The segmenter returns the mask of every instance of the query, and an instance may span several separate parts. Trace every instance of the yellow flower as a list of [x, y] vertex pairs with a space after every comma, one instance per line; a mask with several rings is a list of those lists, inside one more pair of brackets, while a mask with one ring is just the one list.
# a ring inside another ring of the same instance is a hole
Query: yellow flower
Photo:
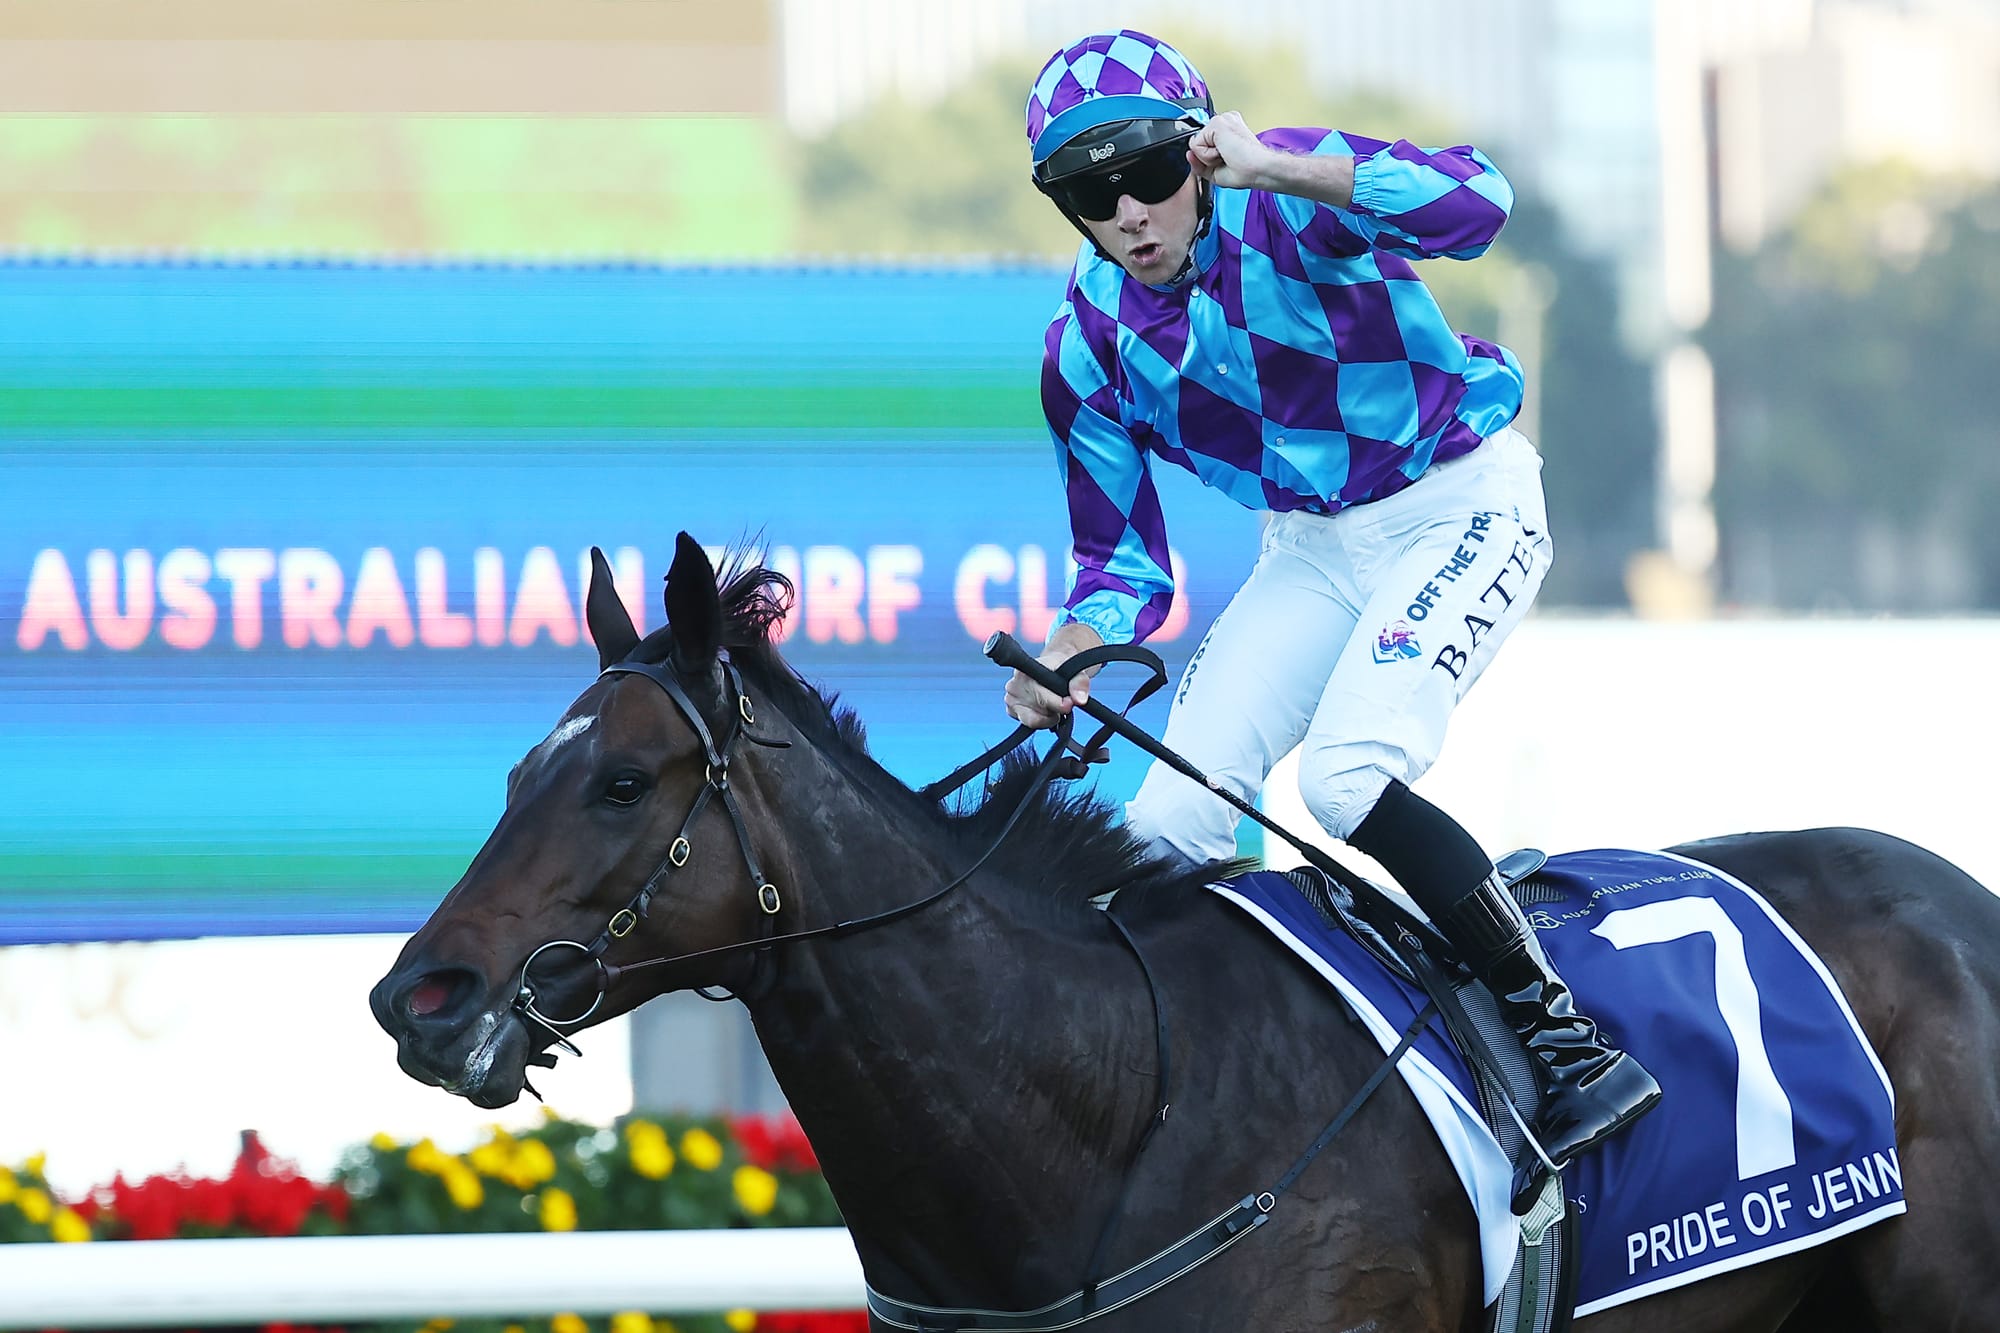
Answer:
[[734, 1173], [733, 1186], [737, 1200], [748, 1214], [759, 1217], [769, 1214], [774, 1206], [778, 1191], [778, 1182], [771, 1173], [751, 1165], [738, 1166]]
[[503, 1327], [502, 1333], [526, 1333], [525, 1325], [517, 1324], [508, 1324]]
[[0, 1204], [11, 1203], [17, 1196], [19, 1192], [19, 1186], [13, 1173], [5, 1167], [0, 1167]]
[[378, 1132], [369, 1139], [369, 1146], [378, 1153], [386, 1154], [396, 1151], [400, 1146], [398, 1140], [385, 1132]]
[[724, 1321], [732, 1333], [753, 1333], [757, 1323], [757, 1318], [754, 1312], [747, 1309], [734, 1309], [723, 1314]]
[[39, 1179], [45, 1179], [45, 1173], [46, 1153], [38, 1153], [26, 1159], [23, 1165], [24, 1174]]
[[539, 1197], [539, 1220], [545, 1231], [566, 1232], [575, 1230], [577, 1225], [577, 1214], [575, 1202], [570, 1194], [559, 1188], [550, 1188], [542, 1191]]
[[50, 1227], [52, 1237], [55, 1241], [67, 1243], [86, 1242], [93, 1238], [88, 1223], [72, 1209], [65, 1207], [56, 1212]]
[[681, 1144], [681, 1155], [695, 1168], [705, 1171], [713, 1170], [723, 1162], [724, 1150], [720, 1142], [708, 1131], [699, 1127], [689, 1129], [684, 1135]]
[[439, 1150], [431, 1139], [426, 1137], [410, 1147], [405, 1157], [410, 1168], [421, 1173], [436, 1174], [441, 1172], [447, 1156]]
[[550, 1322], [551, 1333], [588, 1333], [588, 1326], [584, 1320], [574, 1313], [564, 1312], [553, 1316]]
[[463, 1162], [456, 1158], [447, 1158], [443, 1166], [440, 1175], [453, 1204], [462, 1211], [470, 1211], [479, 1207], [484, 1201], [484, 1189], [476, 1173]]
[[609, 1325], [610, 1333], [655, 1333], [654, 1321], [649, 1315], [641, 1311], [626, 1311], [612, 1314]]
[[664, 1131], [655, 1123], [644, 1121], [630, 1123], [626, 1128], [630, 1159], [634, 1170], [643, 1177], [654, 1180], [662, 1179], [670, 1173], [674, 1165], [675, 1158]]
[[49, 1195], [39, 1188], [32, 1187], [19, 1191], [15, 1206], [29, 1222], [36, 1225], [46, 1225], [54, 1213], [54, 1205]]
[[522, 1141], [514, 1148], [507, 1180], [517, 1188], [525, 1190], [546, 1182], [554, 1177], [557, 1167], [555, 1156], [546, 1143], [534, 1139]]
[[498, 1139], [492, 1139], [473, 1149], [467, 1156], [469, 1163], [479, 1174], [498, 1179], [505, 1179], [509, 1176], [512, 1154], [510, 1145]]
[[455, 1325], [455, 1320], [447, 1317], [438, 1317], [430, 1320], [422, 1326], [422, 1333], [444, 1333]]

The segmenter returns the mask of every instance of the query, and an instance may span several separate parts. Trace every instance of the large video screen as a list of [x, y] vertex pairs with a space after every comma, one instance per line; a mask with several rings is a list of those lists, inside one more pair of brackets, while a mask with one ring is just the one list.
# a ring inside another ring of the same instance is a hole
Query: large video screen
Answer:
[[[611, 554], [627, 599], [658, 625], [662, 576], [681, 529], [712, 547], [752, 545], [801, 589], [783, 651], [864, 718], [878, 759], [913, 785], [940, 775], [1006, 732], [999, 673], [978, 651], [994, 628], [1039, 640], [1069, 577], [1063, 494], [1037, 400], [1041, 332], [1061, 296], [1063, 274], [1043, 268], [934, 269], [165, 265], [0, 263], [0, 942], [411, 929], [457, 877], [500, 811], [505, 773], [591, 681], [596, 660], [581, 631], [582, 570], [592, 544]], [[1159, 473], [1184, 595], [1156, 646], [1177, 670], [1255, 559], [1257, 520], [1168, 467]], [[1114, 800], [1135, 789], [1144, 761], [1125, 753], [1098, 780]]]

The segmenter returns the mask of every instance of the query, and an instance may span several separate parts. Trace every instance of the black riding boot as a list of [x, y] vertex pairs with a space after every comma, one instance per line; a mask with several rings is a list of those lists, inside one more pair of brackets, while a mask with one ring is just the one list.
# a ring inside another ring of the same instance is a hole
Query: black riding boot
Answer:
[[[1503, 1018], [1523, 1040], [1544, 1095], [1533, 1132], [1558, 1169], [1633, 1121], [1657, 1103], [1662, 1092], [1648, 1072], [1630, 1055], [1606, 1045], [1593, 1022], [1575, 1011], [1570, 991], [1551, 966], [1527, 922], [1484, 851], [1454, 819], [1393, 780], [1348, 841], [1385, 865], [1495, 995]], [[1517, 1212], [1530, 1207], [1541, 1173], [1539, 1161], [1514, 1176], [1514, 1202]]]
[[[1570, 990], [1554, 970], [1515, 901], [1496, 872], [1436, 921], [1496, 998], [1502, 1018], [1521, 1038], [1539, 1078], [1544, 1098], [1533, 1131], [1551, 1161], [1559, 1168], [1633, 1122], [1659, 1102], [1662, 1089], [1633, 1056], [1606, 1044], [1593, 1021], [1575, 1010]], [[1518, 1212], [1531, 1205], [1541, 1174], [1540, 1162], [1531, 1160], [1516, 1171], [1512, 1189]]]

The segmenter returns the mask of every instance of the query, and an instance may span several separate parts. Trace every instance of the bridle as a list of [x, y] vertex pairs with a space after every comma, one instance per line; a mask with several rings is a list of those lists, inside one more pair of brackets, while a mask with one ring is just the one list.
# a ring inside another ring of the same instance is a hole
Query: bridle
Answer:
[[[660, 686], [695, 733], [704, 752], [704, 782], [658, 866], [624, 907], [615, 911], [588, 945], [569, 940], [554, 940], [537, 947], [523, 963], [512, 1009], [524, 1019], [547, 1030], [568, 1052], [581, 1054], [563, 1029], [579, 1026], [597, 1013], [617, 976], [624, 972], [746, 947], [759, 948], [774, 943], [769, 929], [783, 905], [780, 890], [763, 872], [729, 779], [729, 768], [739, 739], [768, 748], [788, 748], [791, 742], [754, 735], [755, 709], [734, 664], [726, 659], [720, 660], [729, 718], [719, 745], [702, 714], [673, 673], [658, 664], [625, 661], [613, 664], [601, 671], [599, 680], [619, 675], [639, 675]], [[686, 866], [692, 856], [691, 832], [702, 813], [716, 796], [727, 813], [754, 888], [764, 927], [758, 939], [672, 958], [656, 958], [620, 967], [604, 961], [612, 942], [625, 938], [648, 914], [651, 902], [669, 874]], [[576, 950], [597, 968], [597, 986], [587, 1008], [571, 1017], [556, 1017], [543, 1012], [529, 972], [541, 955], [556, 950]]]
[[[1073, 715], [1065, 713], [1052, 744], [992, 843], [968, 868], [934, 891], [911, 902], [866, 916], [781, 934], [773, 933], [783, 905], [781, 890], [763, 872], [745, 820], [730, 783], [730, 765], [739, 740], [772, 749], [788, 748], [792, 742], [755, 735], [756, 712], [736, 665], [725, 656], [719, 659], [727, 720], [720, 743], [674, 672], [659, 664], [625, 661], [606, 666], [599, 676], [640, 675], [662, 689], [697, 736], [705, 758], [704, 781], [663, 859], [627, 904], [616, 911], [588, 944], [565, 939], [548, 941], [533, 950], [522, 965], [512, 1009], [526, 1022], [547, 1031], [563, 1049], [580, 1056], [568, 1033], [596, 1015], [613, 985], [627, 973], [752, 950], [765, 951], [779, 944], [818, 937], [851, 934], [921, 911], [966, 883], [996, 851], [1047, 783], [1059, 776], [1081, 776], [1090, 755], [1109, 739], [1114, 729], [1107, 725], [1082, 746], [1072, 741]], [[758, 901], [760, 929], [754, 938], [685, 953], [613, 965], [605, 957], [614, 942], [626, 938], [648, 914], [650, 904], [670, 874], [687, 866], [692, 855], [690, 832], [715, 797], [727, 813]], [[569, 1017], [547, 1013], [530, 973], [544, 953], [576, 951], [596, 969], [595, 988], [586, 1007]], [[1148, 650], [1110, 644], [1078, 654], [1061, 667], [1066, 677], [1115, 660], [1149, 666], [1152, 675], [1128, 699], [1126, 712], [1164, 686], [1167, 677], [1163, 662]], [[929, 799], [941, 799], [1024, 743], [1035, 731], [1024, 724], [1005, 740], [920, 793]], [[698, 987], [695, 992], [708, 999], [727, 1000], [736, 996], [718, 987]]]

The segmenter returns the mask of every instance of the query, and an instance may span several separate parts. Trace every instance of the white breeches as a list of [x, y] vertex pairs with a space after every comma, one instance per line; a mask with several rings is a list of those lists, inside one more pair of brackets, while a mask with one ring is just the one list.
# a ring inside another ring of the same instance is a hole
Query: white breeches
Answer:
[[[1189, 660], [1169, 717], [1163, 742], [1241, 798], [1253, 801], [1275, 762], [1300, 746], [1299, 784], [1305, 805], [1328, 831], [1344, 840], [1365, 817], [1392, 778], [1411, 785], [1436, 761], [1452, 711], [1532, 604], [1552, 558], [1537, 452], [1524, 436], [1508, 428], [1387, 499], [1325, 515], [1294, 512], [1272, 516], [1252, 573]], [[1199, 862], [1234, 856], [1236, 813], [1217, 797], [1156, 762], [1126, 812], [1132, 829]]]

